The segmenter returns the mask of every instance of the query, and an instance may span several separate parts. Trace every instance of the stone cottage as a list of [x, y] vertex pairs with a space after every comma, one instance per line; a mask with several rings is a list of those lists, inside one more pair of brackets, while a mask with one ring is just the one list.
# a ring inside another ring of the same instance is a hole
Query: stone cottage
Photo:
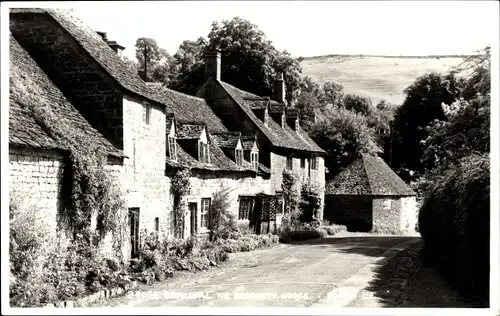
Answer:
[[346, 225], [350, 231], [375, 231], [399, 234], [414, 233], [417, 217], [416, 194], [380, 157], [375, 157], [363, 154], [360, 158], [347, 167], [326, 184], [324, 219], [337, 224]]
[[[11, 188], [28, 181], [30, 170], [42, 168], [31, 164], [51, 165], [43, 170], [52, 179], [49, 186], [37, 186], [37, 191], [50, 186], [47, 204], [51, 214], [56, 215], [61, 206], [58, 200], [62, 196], [61, 178], [64, 167], [64, 146], [46, 135], [37, 121], [37, 114], [29, 111], [27, 97], [39, 96], [47, 107], [53, 108], [61, 118], [60, 123], [67, 121], [83, 133], [87, 133], [109, 148], [109, 167], [123, 191], [123, 197], [129, 212], [130, 241], [131, 255], [139, 248], [140, 230], [156, 231], [160, 236], [172, 235], [173, 203], [171, 188], [172, 177], [178, 169], [187, 168], [191, 171], [191, 190], [186, 199], [184, 237], [208, 231], [210, 217], [209, 210], [212, 197], [217, 191], [228, 189], [231, 209], [241, 225], [248, 227], [257, 196], [278, 196], [281, 188], [281, 177], [284, 167], [298, 172], [303, 181], [315, 181], [324, 189], [324, 151], [315, 144], [300, 127], [298, 120], [299, 113], [285, 106], [283, 80], [278, 78], [276, 95], [272, 100], [268, 97], [259, 97], [235, 88], [220, 80], [220, 55], [207, 55], [207, 81], [200, 89], [197, 97], [176, 92], [154, 84], [147, 84], [123, 62], [119, 54], [124, 48], [115, 42], [107, 40], [106, 33], [96, 33], [76, 18], [71, 11], [50, 9], [12, 9], [10, 14], [11, 48], [11, 91], [18, 89], [11, 97], [9, 129]], [[23, 87], [35, 87], [40, 85], [40, 91], [24, 92]], [[28, 161], [29, 169], [19, 166], [19, 160]], [[242, 124], [234, 124], [234, 118], [240, 119]], [[27, 84], [22, 80], [33, 80]]]
[[206, 53], [205, 77], [206, 81], [199, 89], [196, 95], [205, 99], [213, 111], [222, 121], [227, 128], [232, 131], [239, 131], [247, 135], [255, 135], [259, 161], [265, 168], [270, 170], [270, 193], [280, 195], [283, 170], [287, 169], [296, 173], [303, 183], [316, 183], [321, 187], [320, 196], [323, 197], [325, 178], [324, 156], [326, 152], [315, 143], [300, 126], [298, 110], [288, 107], [285, 98], [285, 85], [282, 74], [279, 74], [274, 83], [274, 96], [259, 96], [239, 89], [223, 81], [221, 77], [221, 52]]

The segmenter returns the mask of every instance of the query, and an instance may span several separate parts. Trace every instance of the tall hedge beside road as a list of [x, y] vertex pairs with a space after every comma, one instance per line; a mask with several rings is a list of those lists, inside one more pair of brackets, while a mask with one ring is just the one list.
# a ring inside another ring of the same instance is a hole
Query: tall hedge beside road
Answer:
[[432, 258], [437, 259], [450, 281], [466, 294], [471, 295], [483, 302], [487, 302], [489, 293], [489, 278], [490, 200], [490, 180], [489, 173], [490, 163], [488, 154], [481, 155], [470, 155], [461, 159], [459, 163], [452, 165], [434, 184], [433, 188], [421, 207], [419, 215], [419, 225], [421, 235], [425, 241], [425, 246]]

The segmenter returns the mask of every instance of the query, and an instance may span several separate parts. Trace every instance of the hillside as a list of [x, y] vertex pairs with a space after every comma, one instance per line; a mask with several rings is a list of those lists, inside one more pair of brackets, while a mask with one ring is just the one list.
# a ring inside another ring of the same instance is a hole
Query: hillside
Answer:
[[329, 55], [331, 56], [306, 57], [301, 62], [303, 74], [311, 77], [322, 85], [326, 81], [334, 81], [343, 85], [345, 93], [356, 93], [370, 97], [374, 105], [383, 99], [397, 105], [401, 104], [404, 99], [403, 90], [412, 83], [418, 77], [426, 73], [434, 71], [439, 72], [446, 72], [452, 67], [460, 64], [465, 56], [427, 56], [423, 57], [413, 56], [408, 57], [404, 56], [390, 57], [382, 56]]

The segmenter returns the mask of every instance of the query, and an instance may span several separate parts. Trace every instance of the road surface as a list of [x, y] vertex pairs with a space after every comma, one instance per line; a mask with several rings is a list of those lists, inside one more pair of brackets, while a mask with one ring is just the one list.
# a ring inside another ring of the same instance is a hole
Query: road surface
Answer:
[[354, 294], [340, 291], [343, 281], [356, 279], [358, 284], [369, 281], [366, 273], [357, 275], [357, 271], [367, 270], [362, 268], [385, 257], [391, 248], [404, 245], [418, 237], [348, 237], [344, 238], [332, 237], [289, 245], [280, 245], [270, 249], [257, 250], [252, 252], [231, 254], [229, 261], [220, 267], [204, 272], [183, 274], [121, 297], [98, 303], [96, 306], [117, 307], [125, 308], [132, 307], [273, 307], [308, 307], [325, 301], [325, 297], [330, 297], [339, 288], [334, 304], [345, 306], [359, 294], [358, 288]]

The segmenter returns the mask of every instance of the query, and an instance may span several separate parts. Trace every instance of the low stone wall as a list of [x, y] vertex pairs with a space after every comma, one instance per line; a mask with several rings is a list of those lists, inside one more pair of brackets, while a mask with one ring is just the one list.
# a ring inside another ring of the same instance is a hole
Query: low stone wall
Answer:
[[120, 296], [124, 294], [133, 289], [137, 288], [137, 282], [133, 281], [130, 285], [125, 286], [125, 288], [119, 287], [109, 289], [105, 289], [95, 293], [75, 300], [61, 301], [53, 303], [50, 303], [45, 306], [47, 308], [64, 308], [85, 307], [102, 300], [108, 299], [114, 297]]

